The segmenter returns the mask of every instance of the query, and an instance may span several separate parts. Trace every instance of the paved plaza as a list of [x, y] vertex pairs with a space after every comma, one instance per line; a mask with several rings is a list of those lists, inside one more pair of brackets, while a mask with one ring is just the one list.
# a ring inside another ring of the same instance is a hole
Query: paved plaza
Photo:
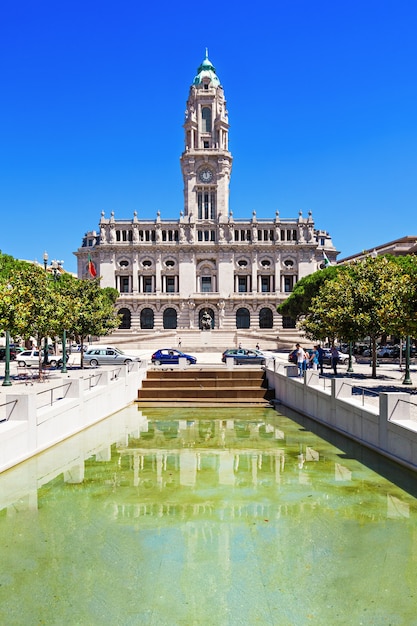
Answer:
[[[67, 373], [61, 373], [60, 369], [51, 369], [43, 381], [39, 381], [37, 377], [37, 369], [32, 367], [27, 377], [28, 369], [22, 370], [15, 362], [11, 362], [10, 373], [12, 385], [7, 387], [1, 385], [4, 379], [4, 373], [5, 365], [4, 361], [0, 362], [0, 398], [8, 394], [30, 393], [36, 390], [41, 390], [59, 384], [65, 379], [73, 377], [87, 377], [95, 375], [100, 368], [85, 367], [84, 371], [80, 371], [80, 353], [75, 353], [70, 355], [67, 367]], [[375, 391], [407, 391], [412, 393], [417, 391], [417, 365], [413, 363], [410, 369], [410, 375], [413, 385], [402, 385], [405, 376], [404, 364], [401, 369], [398, 363], [386, 363], [382, 362], [377, 366], [377, 379], [371, 379], [371, 368], [369, 363], [353, 363], [353, 373], [347, 373], [347, 365], [338, 366], [338, 377], [345, 377], [358, 387], [375, 388]], [[227, 367], [221, 362], [222, 352], [194, 352], [198, 360], [196, 367], [205, 365]], [[268, 352], [271, 359], [275, 359], [276, 367], [288, 365], [288, 352], [278, 352]], [[150, 361], [152, 350], [130, 350], [134, 354], [140, 356], [143, 362]], [[333, 378], [333, 370], [328, 366], [324, 366], [324, 378]]]

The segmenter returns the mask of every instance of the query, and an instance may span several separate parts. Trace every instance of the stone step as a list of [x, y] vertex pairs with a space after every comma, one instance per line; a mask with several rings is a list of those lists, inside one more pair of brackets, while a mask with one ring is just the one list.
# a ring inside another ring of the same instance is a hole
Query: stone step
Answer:
[[263, 380], [241, 379], [197, 379], [193, 380], [189, 379], [144, 379], [142, 388], [150, 389], [173, 388], [199, 388], [216, 389], [239, 388], [242, 390], [249, 389], [259, 389], [263, 385]]
[[259, 368], [232, 369], [224, 368], [191, 368], [184, 370], [176, 368], [149, 370], [147, 376], [138, 392], [137, 403], [141, 406], [181, 406], [181, 404], [196, 406], [266, 406], [273, 397], [273, 390], [268, 390], [264, 371]]
[[164, 369], [164, 365], [160, 368], [147, 370], [147, 380], [166, 380], [170, 379], [179, 380], [184, 379], [193, 380], [197, 379], [232, 380], [255, 380], [259, 381], [264, 379], [264, 372], [261, 368], [249, 369], [245, 366], [230, 370], [225, 367], [221, 369], [215, 368], [196, 369], [192, 366], [188, 369], [181, 370], [176, 367]]
[[236, 400], [244, 400], [247, 395], [253, 399], [260, 400], [264, 399], [267, 394], [268, 390], [264, 389], [256, 389], [252, 388], [248, 389], [236, 388], [232, 389], [200, 388], [195, 388], [184, 387], [182, 388], [153, 388], [149, 389], [141, 388], [138, 392], [138, 399], [155, 399], [167, 401], [173, 399], [183, 399], [187, 398], [206, 399], [213, 398], [219, 401], [228, 398], [232, 398]]

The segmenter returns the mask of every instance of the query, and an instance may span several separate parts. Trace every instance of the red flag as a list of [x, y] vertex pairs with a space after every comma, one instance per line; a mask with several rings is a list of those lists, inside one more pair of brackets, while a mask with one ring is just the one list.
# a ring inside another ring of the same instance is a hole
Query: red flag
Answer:
[[92, 260], [90, 254], [88, 254], [88, 271], [91, 277], [95, 278], [97, 275], [97, 273], [95, 265]]

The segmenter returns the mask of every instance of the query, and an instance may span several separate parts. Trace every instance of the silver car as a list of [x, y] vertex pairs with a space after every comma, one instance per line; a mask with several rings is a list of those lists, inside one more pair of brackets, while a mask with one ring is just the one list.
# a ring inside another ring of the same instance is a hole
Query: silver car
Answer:
[[88, 348], [83, 357], [84, 363], [94, 367], [100, 365], [113, 365], [126, 364], [134, 361], [139, 362], [141, 361], [140, 357], [127, 354], [115, 347], [109, 346], [96, 346]]

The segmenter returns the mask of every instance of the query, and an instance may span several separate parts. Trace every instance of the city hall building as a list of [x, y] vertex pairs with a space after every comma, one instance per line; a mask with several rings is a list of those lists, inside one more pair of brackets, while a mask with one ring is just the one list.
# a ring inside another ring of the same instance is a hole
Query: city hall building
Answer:
[[[76, 254], [78, 258], [78, 277], [87, 278], [89, 256], [94, 263], [103, 287], [115, 287], [120, 293], [116, 308], [121, 316], [121, 332], [139, 341], [143, 338], [162, 333], [179, 342], [181, 337], [182, 346], [198, 344], [202, 335], [212, 345], [218, 343], [226, 347], [241, 342], [249, 346], [259, 343], [272, 347], [294, 341], [294, 320], [284, 318], [277, 313], [277, 305], [286, 299], [298, 280], [319, 269], [326, 255], [331, 262], [336, 262], [337, 252], [327, 231], [316, 229], [311, 212], [304, 216], [301, 212], [294, 218], [282, 218], [278, 211], [269, 219], [259, 219], [255, 211], [246, 219], [235, 218], [229, 206], [229, 189], [233, 158], [229, 148], [229, 122], [224, 92], [214, 67], [206, 55], [191, 85], [186, 106], [184, 129], [184, 150], [180, 159], [184, 190], [184, 204], [178, 219], [164, 220], [158, 211], [154, 219], [142, 219], [135, 211], [131, 217], [118, 218], [112, 211], [108, 217], [102, 212], [98, 231], [87, 232]], [[223, 339], [215, 340], [216, 335], [223, 335]]]

